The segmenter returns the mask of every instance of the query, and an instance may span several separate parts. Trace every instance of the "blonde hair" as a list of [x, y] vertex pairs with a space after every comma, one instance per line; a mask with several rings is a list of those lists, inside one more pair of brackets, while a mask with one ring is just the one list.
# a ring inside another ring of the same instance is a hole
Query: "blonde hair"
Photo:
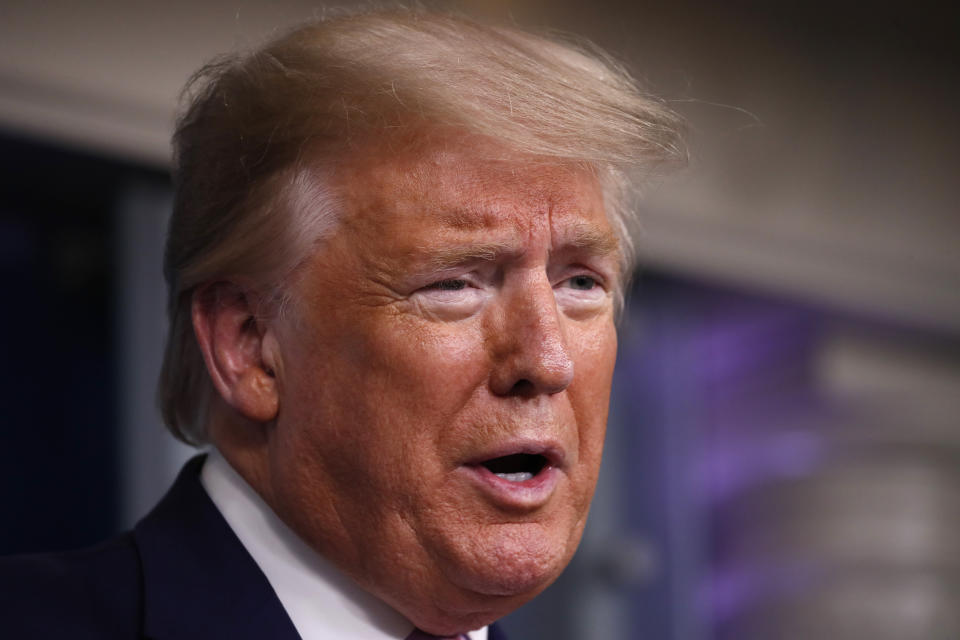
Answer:
[[186, 103], [173, 139], [176, 197], [165, 254], [170, 326], [158, 396], [165, 423], [175, 436], [189, 443], [204, 444], [207, 407], [214, 391], [191, 327], [191, 299], [196, 286], [220, 279], [241, 278], [274, 295], [282, 295], [283, 282], [323, 236], [334, 231], [337, 219], [336, 197], [324, 186], [323, 173], [353, 141], [413, 125], [449, 126], [492, 138], [517, 151], [587, 164], [600, 176], [606, 192], [609, 214], [620, 235], [624, 255], [629, 260], [633, 250], [627, 230], [629, 185], [625, 175], [638, 169], [646, 173], [684, 159], [678, 117], [660, 101], [644, 93], [626, 71], [601, 52], [583, 43], [421, 10], [394, 9], [341, 15], [303, 25], [251, 52], [224, 56], [201, 68], [183, 90]]

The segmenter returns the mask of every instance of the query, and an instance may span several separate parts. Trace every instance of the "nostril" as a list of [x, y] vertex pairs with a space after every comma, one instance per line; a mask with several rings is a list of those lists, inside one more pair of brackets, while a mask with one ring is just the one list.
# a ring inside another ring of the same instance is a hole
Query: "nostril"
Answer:
[[514, 383], [514, 384], [510, 391], [511, 395], [526, 397], [536, 395], [536, 386], [530, 381], [526, 379], [521, 379]]

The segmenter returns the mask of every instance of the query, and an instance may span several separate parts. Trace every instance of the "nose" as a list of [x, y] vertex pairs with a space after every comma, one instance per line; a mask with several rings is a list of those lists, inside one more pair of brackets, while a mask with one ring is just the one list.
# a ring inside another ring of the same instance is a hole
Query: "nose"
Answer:
[[574, 367], [564, 329], [564, 320], [557, 306], [552, 287], [545, 277], [542, 282], [529, 283], [508, 295], [499, 311], [500, 321], [494, 323], [491, 340], [493, 365], [490, 378], [491, 391], [497, 395], [531, 396], [560, 393], [571, 384], [574, 374]]

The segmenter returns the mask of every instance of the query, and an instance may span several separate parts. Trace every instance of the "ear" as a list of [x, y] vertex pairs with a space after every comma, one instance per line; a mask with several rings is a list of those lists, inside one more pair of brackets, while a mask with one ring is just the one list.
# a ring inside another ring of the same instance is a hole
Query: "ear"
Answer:
[[191, 308], [194, 331], [213, 384], [226, 403], [244, 417], [255, 422], [266, 423], [276, 418], [279, 408], [279, 391], [275, 374], [278, 356], [275, 341], [266, 323], [258, 321], [250, 294], [238, 285], [227, 282], [217, 282], [200, 287], [193, 292]]

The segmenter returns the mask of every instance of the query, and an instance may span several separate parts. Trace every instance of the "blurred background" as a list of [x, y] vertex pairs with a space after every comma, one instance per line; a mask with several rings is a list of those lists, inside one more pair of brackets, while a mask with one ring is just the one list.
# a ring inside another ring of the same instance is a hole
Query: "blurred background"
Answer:
[[[605, 465], [584, 543], [569, 571], [547, 593], [505, 621], [514, 638], [762, 639], [955, 639], [960, 637], [960, 71], [955, 20], [935, 3], [633, 1], [502, 0], [430, 4], [576, 32], [608, 48], [690, 120], [691, 170], [651, 193], [642, 213], [641, 262], [624, 317]], [[165, 327], [161, 252], [170, 200], [168, 142], [180, 87], [191, 72], [217, 52], [255, 44], [279, 27], [325, 12], [323, 6], [305, 0], [168, 2], [4, 0], [0, 7], [0, 271], [5, 288], [0, 344], [6, 368], [0, 374], [0, 555], [87, 545], [130, 526], [155, 502], [190, 451], [165, 435], [152, 401]]]

